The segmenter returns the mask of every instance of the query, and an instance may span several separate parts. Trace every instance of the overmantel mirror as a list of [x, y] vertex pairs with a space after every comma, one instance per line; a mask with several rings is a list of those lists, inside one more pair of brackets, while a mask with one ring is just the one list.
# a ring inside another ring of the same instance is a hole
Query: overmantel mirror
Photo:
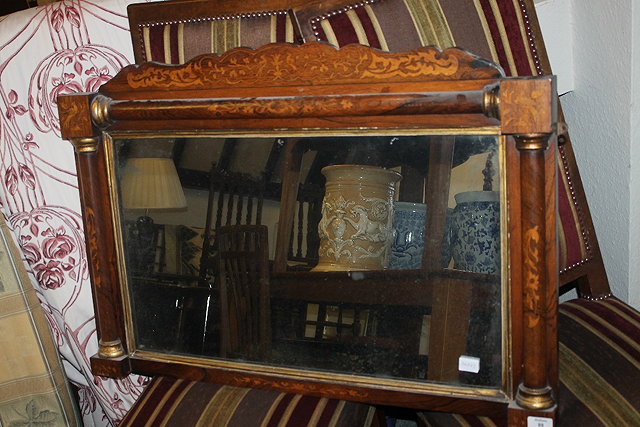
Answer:
[[555, 91], [553, 77], [505, 78], [499, 67], [461, 50], [426, 48], [400, 53], [385, 53], [355, 44], [339, 49], [313, 42], [302, 46], [272, 44], [256, 50], [237, 48], [221, 56], [205, 55], [177, 67], [152, 63], [126, 67], [96, 93], [62, 96], [58, 99], [63, 136], [75, 146], [93, 283], [100, 351], [91, 361], [95, 374], [119, 377], [130, 373], [165, 375], [260, 388], [271, 388], [396, 406], [515, 417], [538, 415], [553, 418], [556, 376], [555, 307], [557, 281], [555, 223]]

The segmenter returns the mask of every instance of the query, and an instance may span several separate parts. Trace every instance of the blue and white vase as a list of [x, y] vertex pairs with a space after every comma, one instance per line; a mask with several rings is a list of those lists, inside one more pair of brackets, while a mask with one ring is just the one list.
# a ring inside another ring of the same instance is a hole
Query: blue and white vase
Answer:
[[424, 250], [424, 233], [426, 221], [427, 209], [426, 204], [406, 202], [394, 202], [394, 214], [393, 225], [395, 232], [395, 238], [391, 248], [391, 255], [389, 265], [390, 269], [400, 270], [421, 268], [422, 258]]
[[499, 274], [500, 270], [500, 210], [499, 193], [492, 191], [472, 191], [456, 194], [455, 199], [457, 204], [453, 211], [451, 222], [451, 246], [455, 269], [480, 273]]

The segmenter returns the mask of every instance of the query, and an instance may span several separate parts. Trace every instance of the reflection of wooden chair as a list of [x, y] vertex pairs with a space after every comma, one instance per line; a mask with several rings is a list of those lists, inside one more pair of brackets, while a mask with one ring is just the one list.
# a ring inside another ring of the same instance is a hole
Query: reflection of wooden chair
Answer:
[[308, 270], [316, 265], [318, 261], [318, 250], [319, 244], [318, 225], [321, 216], [320, 212], [323, 192], [318, 189], [311, 186], [306, 186], [303, 184], [298, 194], [296, 203], [295, 216], [292, 221], [293, 227], [288, 247], [287, 259], [289, 268], [293, 270]]
[[215, 255], [214, 242], [218, 229], [222, 226], [248, 224], [261, 225], [265, 184], [263, 178], [256, 178], [243, 174], [219, 171], [215, 167], [211, 169], [209, 194], [200, 265], [200, 283], [204, 284], [210, 279], [215, 280], [216, 263], [211, 258]]
[[270, 347], [270, 317], [267, 226], [259, 225], [222, 226], [217, 230], [218, 268], [218, 278], [220, 301], [220, 334], [221, 342], [220, 357], [238, 357], [263, 360], [267, 357]]

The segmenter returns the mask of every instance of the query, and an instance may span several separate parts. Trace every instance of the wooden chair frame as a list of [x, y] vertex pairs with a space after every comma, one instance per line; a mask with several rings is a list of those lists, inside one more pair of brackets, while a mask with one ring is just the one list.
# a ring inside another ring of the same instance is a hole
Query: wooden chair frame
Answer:
[[267, 357], [271, 340], [270, 324], [271, 326], [267, 227], [262, 225], [229, 225], [218, 228], [216, 241], [218, 265], [218, 286], [220, 294], [221, 356], [226, 357], [230, 352], [249, 359]]

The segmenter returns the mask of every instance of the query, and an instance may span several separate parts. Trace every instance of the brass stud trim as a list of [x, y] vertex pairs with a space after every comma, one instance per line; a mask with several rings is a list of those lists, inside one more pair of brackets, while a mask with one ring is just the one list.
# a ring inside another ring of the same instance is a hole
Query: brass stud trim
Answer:
[[558, 141], [558, 145], [563, 145], [567, 143], [568, 137], [568, 127], [566, 123], [564, 122], [558, 122], [556, 125], [555, 132], [557, 135]]

